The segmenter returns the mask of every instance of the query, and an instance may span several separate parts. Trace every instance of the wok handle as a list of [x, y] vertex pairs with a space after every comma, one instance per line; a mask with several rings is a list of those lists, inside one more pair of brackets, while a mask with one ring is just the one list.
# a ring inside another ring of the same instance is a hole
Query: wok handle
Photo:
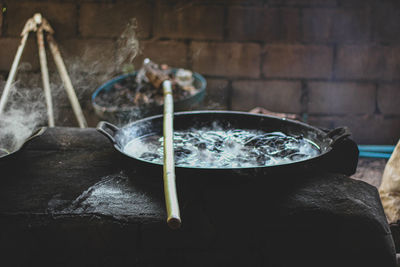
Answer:
[[116, 143], [116, 141], [114, 137], [117, 132], [119, 129], [118, 127], [110, 123], [105, 121], [100, 121], [102, 122], [99, 122], [96, 128], [99, 132], [109, 139], [112, 143]]
[[25, 140], [25, 143], [39, 136], [40, 136], [46, 131], [47, 127], [41, 127], [37, 129], [31, 134], [31, 136]]
[[327, 137], [328, 137], [332, 139], [331, 146], [334, 146], [338, 141], [342, 140], [347, 137], [351, 135], [351, 134], [350, 130], [346, 127], [338, 127], [340, 128], [336, 128], [327, 133]]
[[20, 149], [33, 139], [35, 139], [37, 137], [41, 136], [47, 129], [47, 127], [40, 127], [33, 131], [31, 135], [26, 139], [25, 140], [24, 142], [18, 150]]

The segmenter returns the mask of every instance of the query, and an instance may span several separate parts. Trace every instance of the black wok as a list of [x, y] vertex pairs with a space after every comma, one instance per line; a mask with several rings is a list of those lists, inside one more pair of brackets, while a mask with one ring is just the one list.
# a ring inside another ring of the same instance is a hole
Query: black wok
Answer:
[[[319, 146], [321, 153], [314, 157], [299, 161], [277, 165], [267, 166], [240, 168], [220, 168], [176, 167], [176, 171], [177, 179], [189, 179], [200, 176], [204, 178], [212, 177], [212, 179], [219, 179], [219, 177], [265, 177], [266, 175], [288, 173], [295, 173], [306, 171], [314, 171], [322, 168], [327, 168], [332, 153], [336, 144], [350, 135], [349, 131], [345, 128], [338, 128], [329, 132], [326, 132], [320, 129], [303, 123], [271, 116], [243, 112], [221, 111], [195, 111], [193, 112], [183, 112], [175, 113], [174, 118], [174, 130], [181, 130], [202, 127], [212, 127], [212, 124], [216, 122], [224, 128], [251, 129], [262, 130], [266, 132], [280, 131], [286, 134], [293, 135], [302, 135]], [[144, 170], [147, 178], [156, 177], [161, 180], [163, 171], [162, 165], [141, 159], [124, 153], [124, 148], [127, 143], [133, 139], [150, 134], [162, 134], [163, 115], [157, 115], [133, 122], [119, 128], [107, 122], [102, 121], [97, 125], [97, 130], [108, 138], [112, 143], [117, 151], [123, 155], [125, 159], [128, 159], [129, 167], [136, 170]]]
[[45, 127], [40, 127], [33, 131], [30, 136], [23, 141], [18, 147], [16, 147], [10, 151], [5, 150], [5, 149], [0, 147], [0, 160], [6, 160], [13, 159], [23, 147], [33, 139], [34, 139], [40, 136], [45, 132], [47, 128]]

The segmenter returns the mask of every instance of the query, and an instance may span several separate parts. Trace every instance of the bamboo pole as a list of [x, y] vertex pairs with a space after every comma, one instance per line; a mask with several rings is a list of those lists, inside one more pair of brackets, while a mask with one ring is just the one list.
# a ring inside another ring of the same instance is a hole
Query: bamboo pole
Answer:
[[[14, 81], [17, 70], [18, 65], [28, 37], [29, 33], [29, 31], [23, 31], [22, 38], [13, 62], [12, 65], [10, 72], [0, 100], [0, 116], [3, 112], [11, 89], [11, 86]], [[29, 20], [27, 23], [28, 24]], [[25, 28], [27, 27], [26, 25]]]
[[87, 128], [87, 123], [80, 105], [71, 81], [62, 58], [56, 42], [51, 34], [47, 34], [47, 38], [50, 48], [52, 54], [59, 73], [62, 80], [68, 96], [75, 115], [79, 124], [80, 128]]
[[33, 17], [27, 20], [21, 33], [22, 38], [13, 61], [12, 66], [9, 73], [8, 78], [1, 97], [0, 102], [0, 115], [3, 113], [6, 105], [11, 88], [11, 86], [14, 81], [17, 70], [21, 57], [23, 51], [25, 47], [27, 39], [29, 35], [29, 32], [37, 30], [37, 26], [38, 22], [37, 21], [38, 17]]
[[43, 27], [39, 27], [37, 31], [37, 41], [38, 45], [39, 55], [41, 70], [42, 79], [46, 102], [47, 108], [48, 121], [49, 127], [54, 127], [55, 125], [54, 120], [54, 116], [52, 99], [50, 86], [48, 69], [47, 64], [46, 53], [45, 49], [44, 38]]
[[164, 102], [163, 134], [164, 144], [164, 164], [163, 169], [164, 191], [166, 204], [167, 214], [167, 223], [171, 229], [175, 229], [180, 228], [181, 224], [179, 205], [177, 197], [175, 171], [174, 154], [173, 139], [174, 135], [173, 126], [173, 98], [172, 94], [171, 83], [168, 79], [163, 82]]

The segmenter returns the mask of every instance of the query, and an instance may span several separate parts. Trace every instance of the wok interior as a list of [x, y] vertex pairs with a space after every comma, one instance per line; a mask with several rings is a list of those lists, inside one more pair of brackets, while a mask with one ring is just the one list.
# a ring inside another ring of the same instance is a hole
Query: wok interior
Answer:
[[[326, 152], [331, 148], [329, 146], [331, 139], [327, 138], [325, 133], [318, 129], [299, 122], [291, 121], [269, 116], [254, 114], [235, 112], [183, 112], [181, 113], [175, 113], [174, 120], [174, 130], [182, 130], [197, 129], [205, 127], [210, 128], [217, 126], [223, 129], [236, 129], [259, 130], [266, 132], [275, 132], [279, 131], [289, 135], [297, 136], [301, 135], [315, 143], [320, 149], [321, 154]], [[121, 128], [115, 137], [118, 149], [123, 153], [124, 147], [132, 140], [147, 135], [157, 134], [162, 135], [163, 123], [163, 116], [159, 115], [131, 123]]]

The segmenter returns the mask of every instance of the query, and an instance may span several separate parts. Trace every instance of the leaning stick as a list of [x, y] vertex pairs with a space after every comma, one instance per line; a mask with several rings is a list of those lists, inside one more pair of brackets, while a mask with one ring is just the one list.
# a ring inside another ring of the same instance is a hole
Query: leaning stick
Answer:
[[54, 120], [54, 116], [52, 100], [49, 78], [45, 48], [44, 44], [43, 27], [39, 27], [37, 31], [37, 40], [39, 52], [39, 56], [41, 69], [42, 79], [44, 89], [47, 108], [48, 120], [49, 127], [54, 127], [55, 125]]
[[67, 72], [66, 68], [60, 53], [58, 46], [53, 37], [52, 34], [47, 34], [47, 38], [50, 48], [52, 54], [59, 73], [62, 80], [68, 96], [75, 115], [79, 124], [80, 128], [87, 128], [87, 123], [76, 95], [70, 79]]
[[29, 33], [30, 32], [32, 27], [35, 27], [35, 24], [32, 19], [29, 19], [25, 25], [25, 26], [22, 32], [22, 38], [13, 62], [12, 65], [5, 87], [0, 100], [0, 116], [3, 112], [11, 89], [11, 86], [14, 81], [17, 70], [18, 65], [28, 37]]
[[173, 99], [172, 95], [171, 82], [168, 80], [163, 81], [164, 103], [163, 134], [164, 144], [164, 164], [163, 168], [164, 190], [166, 204], [167, 214], [167, 222], [170, 228], [175, 229], [179, 228], [181, 224], [180, 214], [176, 188], [175, 173], [174, 153], [173, 140], [174, 135], [173, 128]]

